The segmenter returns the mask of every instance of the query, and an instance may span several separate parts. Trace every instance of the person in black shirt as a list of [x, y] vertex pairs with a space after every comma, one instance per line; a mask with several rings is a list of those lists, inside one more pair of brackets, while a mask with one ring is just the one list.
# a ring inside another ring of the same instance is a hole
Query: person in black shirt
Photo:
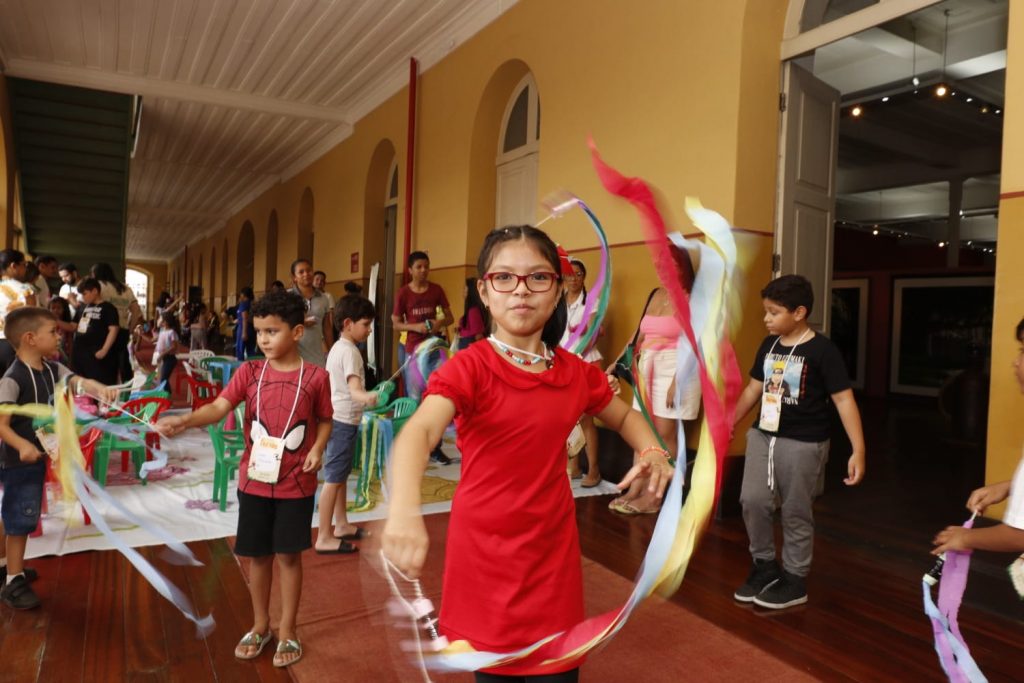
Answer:
[[[737, 402], [735, 423], [740, 421], [760, 402], [760, 420], [748, 432], [741, 500], [754, 565], [745, 583], [734, 593], [734, 599], [777, 610], [807, 602], [805, 579], [810, 569], [813, 547], [813, 523], [812, 504], [828, 457], [830, 414], [829, 402], [834, 403], [853, 448], [844, 482], [853, 486], [863, 479], [865, 467], [865, 448], [860, 417], [843, 360], [835, 344], [808, 326], [807, 319], [813, 305], [813, 292], [809, 281], [798, 275], [785, 275], [769, 283], [761, 292], [769, 336], [762, 342], [750, 372], [751, 380]], [[776, 561], [773, 522], [776, 498], [780, 500], [784, 540], [781, 570]]]
[[78, 326], [73, 345], [73, 363], [76, 371], [83, 376], [107, 384], [117, 384], [118, 358], [111, 352], [120, 331], [117, 308], [102, 299], [100, 282], [89, 277], [79, 284], [78, 289], [83, 304], [80, 308]]
[[[38, 524], [46, 472], [44, 449], [33, 429], [32, 417], [0, 414], [0, 482], [5, 487], [0, 513], [4, 525], [0, 532], [0, 601], [14, 609], [30, 609], [39, 606], [39, 600], [29, 584], [37, 574], [23, 566], [28, 536]], [[47, 360], [56, 352], [60, 339], [55, 316], [45, 308], [23, 307], [8, 313], [5, 331], [16, 352], [16, 359], [0, 380], [0, 404], [48, 404], [52, 402], [57, 383], [67, 376], [72, 386], [105, 400], [115, 399], [117, 392], [96, 382], [72, 376], [70, 370], [59, 363]]]

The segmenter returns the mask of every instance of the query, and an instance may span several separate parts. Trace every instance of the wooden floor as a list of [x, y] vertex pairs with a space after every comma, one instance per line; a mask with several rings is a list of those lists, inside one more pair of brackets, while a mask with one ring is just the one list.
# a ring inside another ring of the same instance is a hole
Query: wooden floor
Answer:
[[[930, 626], [921, 608], [920, 576], [931, 564], [928, 539], [942, 525], [963, 521], [963, 500], [979, 475], [975, 452], [948, 444], [928, 405], [864, 405], [869, 445], [869, 479], [857, 490], [832, 485], [816, 507], [817, 537], [808, 605], [774, 614], [735, 603], [730, 596], [749, 570], [742, 519], [731, 516], [713, 523], [703, 539], [680, 591], [671, 600], [798, 668], [826, 681], [945, 681], [933, 649]], [[112, 552], [97, 552], [31, 561], [43, 577], [38, 584], [44, 607], [22, 614], [0, 607], [0, 681], [252, 681], [289, 680], [289, 673], [273, 669], [267, 656], [254, 665], [237, 663], [231, 652], [238, 637], [249, 627], [251, 616], [245, 583], [225, 540], [189, 544], [206, 567], [202, 570], [177, 568], [157, 560], [158, 549], [141, 549], [194, 601], [201, 613], [214, 612], [219, 627], [206, 640], [196, 640], [193, 626], [157, 595], [121, 556]], [[1011, 590], [1005, 572], [1008, 556], [976, 555], [960, 623], [967, 641], [990, 682], [1020, 680], [1024, 665], [1024, 606]], [[605, 496], [577, 500], [583, 554], [627, 578], [635, 577], [653, 528], [653, 518], [624, 518], [607, 512]], [[841, 479], [842, 459], [834, 456], [828, 471], [831, 483]], [[700, 633], [665, 634], [661, 638], [699, 639]], [[652, 662], [651, 681], [657, 681], [657, 664]]]

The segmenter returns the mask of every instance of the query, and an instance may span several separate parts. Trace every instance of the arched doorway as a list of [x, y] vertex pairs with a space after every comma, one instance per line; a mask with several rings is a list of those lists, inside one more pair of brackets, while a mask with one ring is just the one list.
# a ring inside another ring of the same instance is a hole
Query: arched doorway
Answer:
[[510, 99], [513, 104], [521, 93], [524, 80], [531, 72], [527, 64], [519, 60], [510, 60], [499, 67], [490, 78], [481, 95], [473, 125], [470, 152], [470, 165], [466, 223], [468, 227], [465, 258], [467, 263], [475, 263], [485, 236], [495, 226], [496, 210], [496, 146], [503, 142], [503, 135], [510, 112]]
[[314, 200], [312, 190], [307, 186], [303, 192], [300, 202], [298, 221], [296, 258], [314, 259]]
[[128, 267], [125, 272], [125, 283], [128, 287], [134, 293], [139, 306], [143, 312], [143, 316], [148, 319], [149, 290], [151, 278], [149, 274], [139, 269]]
[[207, 296], [208, 304], [212, 310], [216, 308], [218, 304], [218, 292], [216, 288], [217, 282], [216, 276], [217, 270], [217, 253], [215, 247], [211, 247], [211, 251], [209, 271], [209, 292]]
[[254, 230], [251, 221], [245, 221], [241, 229], [238, 240], [238, 250], [236, 256], [236, 292], [244, 287], [252, 286], [254, 278]]
[[278, 257], [278, 218], [276, 210], [272, 210], [268, 219], [268, 223], [266, 243], [265, 278], [265, 289], [269, 291], [271, 283], [277, 279]]
[[221, 274], [221, 288], [222, 296], [221, 307], [227, 307], [232, 300], [232, 294], [229, 290], [228, 279], [229, 260], [228, 251], [228, 241], [225, 238], [222, 249]]
[[536, 222], [538, 181], [540, 122], [540, 105], [537, 87], [532, 74], [527, 73], [517, 85], [507, 103], [498, 138], [496, 169], [496, 189], [495, 226], [518, 224], [531, 224]]
[[388, 138], [379, 142], [372, 156], [368, 171], [364, 201], [364, 274], [369, 285], [369, 275], [374, 264], [379, 264], [377, 285], [374, 291], [367, 290], [366, 294], [375, 300], [377, 312], [372, 341], [374, 352], [372, 365], [379, 371], [378, 375], [387, 376], [391, 374], [393, 356], [396, 350], [390, 320], [393, 299], [402, 271], [396, 264], [399, 179], [396, 151], [393, 144]]

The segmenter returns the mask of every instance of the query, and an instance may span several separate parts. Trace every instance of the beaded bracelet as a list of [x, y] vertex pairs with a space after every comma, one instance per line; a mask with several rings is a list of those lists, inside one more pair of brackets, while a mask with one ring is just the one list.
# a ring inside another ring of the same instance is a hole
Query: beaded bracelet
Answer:
[[659, 453], [671, 461], [671, 457], [668, 451], [658, 446], [649, 446], [641, 451], [640, 456], [641, 458], [647, 453], [651, 451], [655, 451]]

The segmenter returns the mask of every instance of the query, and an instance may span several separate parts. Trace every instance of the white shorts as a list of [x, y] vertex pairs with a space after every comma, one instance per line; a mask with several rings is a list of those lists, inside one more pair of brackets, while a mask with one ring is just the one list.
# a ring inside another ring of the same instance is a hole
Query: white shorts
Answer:
[[[697, 418], [701, 405], [701, 388], [698, 376], [694, 373], [690, 382], [683, 388], [680, 404], [673, 408], [667, 406], [668, 390], [675, 376], [676, 366], [677, 350], [672, 348], [660, 350], [645, 350], [641, 352], [637, 370], [641, 375], [640, 382], [644, 384], [652, 402], [647, 408], [653, 416], [669, 419], [684, 420], [692, 420]], [[634, 395], [633, 408], [639, 411], [640, 407]], [[652, 363], [654, 369], [652, 381], [651, 370]]]

